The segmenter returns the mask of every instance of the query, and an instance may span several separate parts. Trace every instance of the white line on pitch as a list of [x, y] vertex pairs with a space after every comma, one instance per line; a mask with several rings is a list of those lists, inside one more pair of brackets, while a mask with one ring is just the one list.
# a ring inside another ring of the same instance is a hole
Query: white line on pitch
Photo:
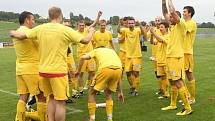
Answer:
[[[68, 114], [70, 114], [83, 112], [83, 111], [78, 109], [72, 108], [67, 107], [66, 109], [70, 111], [72, 111], [67, 113]], [[0, 93], [1, 92], [15, 96], [18, 96], [18, 94], [8, 91], [7, 91], [0, 89]]]

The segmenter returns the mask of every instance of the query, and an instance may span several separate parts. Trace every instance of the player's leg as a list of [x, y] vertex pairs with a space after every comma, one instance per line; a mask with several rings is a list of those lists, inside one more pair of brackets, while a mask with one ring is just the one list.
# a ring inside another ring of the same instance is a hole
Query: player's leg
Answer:
[[22, 75], [18, 75], [17, 77], [16, 75], [17, 85], [17, 92], [20, 96], [19, 95], [19, 99], [17, 103], [16, 119], [14, 120], [19, 121], [25, 121], [25, 107], [29, 97], [29, 91], [25, 82]]

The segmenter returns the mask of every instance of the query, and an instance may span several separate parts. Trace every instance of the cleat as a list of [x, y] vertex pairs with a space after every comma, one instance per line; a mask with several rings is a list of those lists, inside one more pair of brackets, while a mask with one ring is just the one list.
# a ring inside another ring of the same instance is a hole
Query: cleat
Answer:
[[184, 101], [180, 100], [177, 102], [181, 103]]
[[168, 106], [160, 109], [164, 111], [169, 110], [174, 110], [178, 108], [175, 106]]
[[75, 101], [71, 99], [69, 99], [65, 101], [67, 102], [65, 103], [75, 103]]
[[81, 97], [77, 94], [76, 94], [71, 97], [75, 99], [77, 99]]
[[84, 91], [79, 92], [80, 94], [80, 96], [84, 96]]
[[134, 96], [138, 96], [139, 95], [137, 91], [135, 91], [130, 95]]
[[90, 88], [88, 86], [84, 86], [84, 90], [88, 90]]
[[182, 111], [177, 113], [176, 115], [181, 116], [189, 115], [192, 114], [193, 110], [189, 110], [183, 109]]
[[[195, 104], [196, 100], [195, 102], [195, 99], [191, 100], [190, 98], [189, 100], [189, 104], [192, 105], [190, 104]], [[184, 103], [181, 104], [184, 105]]]

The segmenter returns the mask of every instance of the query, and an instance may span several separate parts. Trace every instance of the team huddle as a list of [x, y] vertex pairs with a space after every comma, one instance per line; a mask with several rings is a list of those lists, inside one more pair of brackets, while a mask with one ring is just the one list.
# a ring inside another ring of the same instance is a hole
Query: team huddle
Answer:
[[[162, 0], [162, 10], [164, 19], [160, 16], [155, 18], [155, 25], [150, 24], [144, 25], [132, 17], [122, 17], [116, 31], [118, 32], [119, 53], [116, 50], [112, 38], [112, 33], [106, 29], [107, 22], [100, 19], [102, 12], [98, 12], [96, 20], [88, 27], [83, 20], [77, 21], [77, 31], [69, 27], [69, 21], [63, 21], [63, 17], [61, 9], [57, 7], [51, 7], [48, 11], [50, 22], [33, 27], [34, 21], [34, 17], [32, 13], [26, 11], [22, 12], [19, 18], [20, 27], [15, 31], [11, 31], [10, 34], [13, 39], [17, 58], [16, 63], [16, 70], [17, 92], [20, 96], [19, 100], [17, 104], [17, 109], [15, 121], [25, 121], [32, 118], [42, 121], [65, 121], [66, 117], [66, 102], [73, 101], [69, 98], [77, 98], [84, 95], [84, 89], [88, 89], [88, 101], [89, 121], [95, 121], [96, 103], [95, 96], [99, 93], [103, 91], [106, 98], [106, 107], [107, 121], [113, 121], [113, 102], [111, 94], [117, 92], [119, 101], [124, 102], [124, 98], [122, 88], [122, 78], [125, 71], [130, 88], [129, 93], [133, 96], [138, 96], [140, 88], [140, 73], [142, 66], [142, 56], [140, 40], [143, 38], [150, 41], [152, 45], [152, 58], [154, 67], [155, 75], [158, 81], [159, 88], [157, 94], [159, 99], [164, 98], [170, 98], [170, 105], [160, 109], [164, 111], [177, 109], [177, 98], [179, 93], [184, 109], [176, 114], [182, 116], [191, 114], [193, 111], [190, 105], [196, 102], [195, 97], [195, 80], [193, 74], [193, 46], [197, 28], [196, 23], [192, 18], [195, 13], [193, 6], [185, 6], [183, 10], [183, 18], [181, 18], [181, 13], [175, 10], [172, 0], [168, 0], [168, 10], [166, 0]], [[37, 112], [30, 112], [25, 109], [30, 95], [36, 96]], [[77, 43], [77, 68], [74, 60], [72, 48], [73, 43]], [[83, 74], [88, 73], [87, 79], [84, 83]], [[95, 26], [99, 23], [99, 29], [95, 32]], [[186, 86], [185, 75], [188, 80], [188, 89]], [[72, 91], [71, 97], [69, 93], [69, 87]]]

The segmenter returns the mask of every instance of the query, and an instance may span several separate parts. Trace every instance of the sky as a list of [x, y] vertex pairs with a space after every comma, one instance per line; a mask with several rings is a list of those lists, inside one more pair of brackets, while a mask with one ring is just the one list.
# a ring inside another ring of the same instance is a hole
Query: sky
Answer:
[[[64, 17], [69, 18], [69, 12], [73, 12], [74, 15], [82, 14], [84, 16], [90, 17], [91, 19], [95, 19], [98, 11], [100, 10], [103, 11], [102, 19], [108, 19], [112, 16], [121, 16], [119, 17], [128, 16], [132, 16], [136, 19], [143, 21], [143, 20], [148, 22], [152, 20], [154, 20], [155, 16], [162, 15], [161, 2], [163, 0], [0, 0], [0, 11], [4, 11], [20, 13], [23, 11], [29, 11], [36, 14], [36, 13], [42, 16], [47, 17], [48, 15], [48, 8], [55, 6], [59, 7], [63, 10]], [[196, 12], [196, 13], [193, 18], [195, 20], [199, 23], [206, 22], [210, 22], [215, 23], [215, 0], [173, 0], [175, 8], [181, 12], [183, 12], [183, 7], [187, 5], [193, 6]]]

